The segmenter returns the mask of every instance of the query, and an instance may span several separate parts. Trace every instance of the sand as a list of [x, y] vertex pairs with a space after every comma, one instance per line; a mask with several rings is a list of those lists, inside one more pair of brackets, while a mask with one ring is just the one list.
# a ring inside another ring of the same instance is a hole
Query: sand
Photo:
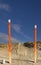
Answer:
[[[33, 48], [26, 48], [26, 50], [23, 51], [23, 50], [19, 49], [16, 50], [16, 49], [14, 49], [12, 50], [12, 63], [11, 64], [9, 63], [9, 58], [8, 58], [8, 49], [7, 48], [0, 48], [0, 65], [41, 65], [41, 50], [37, 50], [37, 62], [36, 63], [34, 63], [34, 53], [33, 53]], [[5, 64], [2, 63], [2, 60], [5, 59]], [[23, 54], [24, 53], [24, 51], [26, 51], [25, 54]], [[19, 51], [20, 51], [20, 54]], [[23, 47], [22, 47], [23, 48]], [[22, 52], [21, 51], [22, 51]], [[22, 53], [23, 52], [23, 53]], [[27, 52], [27, 53], [26, 52]], [[22, 54], [21, 53], [22, 53]]]

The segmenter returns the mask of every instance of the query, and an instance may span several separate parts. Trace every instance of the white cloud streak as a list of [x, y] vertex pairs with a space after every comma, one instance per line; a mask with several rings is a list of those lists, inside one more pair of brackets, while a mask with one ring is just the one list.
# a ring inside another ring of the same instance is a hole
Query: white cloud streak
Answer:
[[15, 24], [13, 25], [12, 23], [12, 28], [17, 32], [21, 32], [21, 26], [17, 24]]
[[[0, 41], [4, 43], [4, 42], [8, 43], [8, 35], [4, 33], [0, 33]], [[15, 38], [11, 37], [11, 42], [14, 42], [15, 43], [20, 41]]]
[[25, 35], [22, 31], [21, 25], [17, 24], [15, 24], [13, 25], [12, 23], [12, 28], [18, 33], [19, 33], [28, 40], [32, 39], [30, 37]]
[[0, 3], [0, 9], [2, 9], [9, 12], [10, 10], [10, 6], [9, 5], [4, 3]]

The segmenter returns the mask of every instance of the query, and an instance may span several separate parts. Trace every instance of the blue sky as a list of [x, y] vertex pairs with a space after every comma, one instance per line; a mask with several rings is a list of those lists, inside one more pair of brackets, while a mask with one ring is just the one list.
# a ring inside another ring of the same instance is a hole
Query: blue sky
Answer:
[[7, 35], [8, 37], [8, 19], [11, 19], [11, 30], [12, 28], [11, 32], [12, 40], [13, 42], [17, 41], [24, 42], [30, 41], [34, 41], [34, 26], [36, 23], [37, 27], [37, 40], [41, 40], [41, 0], [3, 0], [5, 1], [1, 0], [0, 1], [0, 42], [7, 42], [8, 41], [7, 37], [8, 39]]

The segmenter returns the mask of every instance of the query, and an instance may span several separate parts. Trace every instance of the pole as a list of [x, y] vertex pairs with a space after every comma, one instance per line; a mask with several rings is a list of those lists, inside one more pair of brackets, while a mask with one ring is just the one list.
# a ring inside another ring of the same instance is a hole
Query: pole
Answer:
[[8, 49], [9, 59], [9, 63], [11, 63], [11, 50], [12, 52], [11, 47], [11, 20], [9, 18], [8, 23]]
[[37, 25], [35, 25], [34, 28], [34, 62], [36, 63], [37, 56], [36, 53], [36, 42], [37, 30]]

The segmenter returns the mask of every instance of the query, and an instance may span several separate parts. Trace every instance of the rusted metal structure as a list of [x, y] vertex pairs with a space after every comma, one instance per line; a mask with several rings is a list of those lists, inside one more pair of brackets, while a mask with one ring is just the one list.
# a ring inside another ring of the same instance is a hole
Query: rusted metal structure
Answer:
[[35, 25], [34, 28], [34, 62], [36, 63], [37, 56], [36, 52], [36, 48], [37, 36], [37, 25]]
[[8, 51], [9, 63], [11, 63], [11, 56], [12, 52], [11, 41], [11, 20], [9, 18], [8, 23]]

